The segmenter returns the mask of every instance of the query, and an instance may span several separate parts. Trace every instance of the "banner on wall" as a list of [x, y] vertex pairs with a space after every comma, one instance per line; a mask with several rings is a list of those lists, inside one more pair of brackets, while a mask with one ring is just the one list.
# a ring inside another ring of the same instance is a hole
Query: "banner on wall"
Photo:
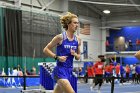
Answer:
[[86, 35], [90, 35], [90, 24], [80, 24], [80, 29], [81, 27], [80, 32], [80, 34]]
[[84, 59], [87, 59], [88, 57], [88, 50], [87, 52], [88, 48], [87, 43], [88, 45], [87, 41], [83, 41], [83, 53]]

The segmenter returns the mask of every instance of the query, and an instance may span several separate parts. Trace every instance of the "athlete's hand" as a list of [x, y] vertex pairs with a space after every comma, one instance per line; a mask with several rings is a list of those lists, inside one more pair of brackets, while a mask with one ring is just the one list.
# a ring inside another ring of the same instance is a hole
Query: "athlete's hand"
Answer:
[[58, 60], [61, 62], [65, 62], [67, 58], [67, 56], [59, 56]]
[[70, 49], [72, 50], [70, 50], [71, 54], [71, 55], [75, 56], [76, 54], [75, 50]]

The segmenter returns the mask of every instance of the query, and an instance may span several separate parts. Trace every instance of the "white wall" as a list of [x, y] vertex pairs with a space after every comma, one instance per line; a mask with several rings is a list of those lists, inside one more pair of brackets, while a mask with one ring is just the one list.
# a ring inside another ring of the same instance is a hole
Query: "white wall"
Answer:
[[[41, 3], [41, 0], [40, 1], [40, 3], [44, 6], [48, 5], [48, 7], [46, 8], [56, 11], [64, 12], [68, 10], [68, 0], [55, 0], [53, 1], [55, 2], [49, 3], [54, 0], [49, 0], [44, 0], [44, 4], [42, 1]], [[32, 0], [32, 3], [33, 5], [41, 7], [37, 0]], [[22, 0], [22, 3], [29, 4], [31, 4], [31, 0]], [[22, 6], [25, 8], [28, 8], [26, 7]]]
[[[82, 42], [84, 41], [87, 41], [88, 43], [88, 56], [93, 58], [94, 59], [89, 58], [87, 59], [83, 59], [83, 55], [80, 57], [82, 57], [82, 61], [93, 61], [94, 60], [95, 61], [96, 60], [98, 55], [102, 54], [103, 53], [101, 52], [105, 50], [102, 50], [102, 44], [103, 43], [102, 36], [102, 32], [100, 28], [101, 24], [99, 19], [92, 18], [80, 16], [79, 18], [81, 19], [78, 19], [83, 21], [83, 23], [89, 23], [90, 25], [90, 35], [86, 35], [80, 34], [80, 39], [81, 37]], [[83, 52], [83, 43], [82, 44], [81, 47], [81, 52]]]
[[[76, 12], [76, 14], [78, 15], [80, 20], [81, 20], [86, 23], [87, 22], [87, 23], [90, 23], [90, 31], [91, 32], [90, 35], [82, 35], [82, 34], [80, 34], [81, 39], [83, 43], [83, 41], [87, 41], [88, 42], [88, 56], [92, 57], [93, 59], [89, 58], [88, 59], [83, 59], [83, 54], [82, 57], [81, 57], [82, 61], [93, 61], [93, 60], [96, 60], [98, 55], [100, 55], [100, 54], [104, 54], [104, 51], [105, 51], [105, 46], [104, 46], [105, 44], [104, 44], [104, 41], [105, 41], [105, 36], [107, 36], [105, 35], [106, 33], [105, 33], [106, 31], [103, 31], [100, 28], [101, 27], [101, 20], [99, 19], [99, 16], [94, 13], [93, 13], [94, 12], [89, 9], [89, 8], [86, 8], [86, 6], [83, 5], [81, 6], [81, 9], [80, 6], [79, 7], [75, 7], [78, 8]], [[56, 10], [56, 11], [65, 12], [68, 11], [68, 0], [56, 0], [49, 6], [48, 9], [51, 9], [55, 11]], [[32, 0], [32, 3], [35, 6], [41, 7], [41, 5], [37, 2], [37, 0]], [[31, 5], [31, 0], [22, 0], [22, 3]], [[31, 10], [31, 7], [23, 6], [21, 8], [25, 9], [24, 9], [29, 11]], [[50, 2], [50, 0], [44, 0], [47, 6], [47, 3], [49, 3]], [[31, 11], [36, 10], [36, 11], [39, 11], [40, 9], [38, 9], [33, 7], [32, 9], [34, 9]], [[81, 52], [83, 52], [83, 45], [81, 45]], [[73, 5], [70, 6], [69, 7], [74, 7]], [[83, 11], [83, 9], [87, 9], [85, 11]], [[84, 16], [81, 16], [80, 14], [83, 14]], [[93, 16], [93, 17], [87, 17], [87, 16]], [[75, 11], [75, 8], [74, 8], [74, 11]], [[88, 13], [87, 13], [87, 10], [88, 10]], [[43, 4], [42, 2], [41, 2]], [[84, 13], [84, 12], [86, 12]], [[93, 18], [93, 17], [95, 17]], [[41, 0], [40, 0], [41, 1]], [[80, 9], [79, 8], [80, 8]]]
[[140, 25], [140, 14], [131, 14], [133, 15], [128, 14], [127, 16], [125, 15], [120, 15], [116, 16], [118, 15], [114, 16], [108, 17], [105, 23], [106, 23], [106, 26], [113, 27], [118, 27], [129, 26]]
[[106, 53], [106, 48], [105, 44], [106, 40], [107, 30], [106, 29], [102, 29], [101, 33], [102, 31], [102, 41], [101, 39], [102, 43], [101, 47], [102, 49], [102, 53], [100, 54], [105, 55]]
[[15, 4], [12, 2], [17, 1], [19, 1], [17, 0], [8, 0], [10, 1], [6, 0], [8, 1], [0, 1], [0, 6], [3, 6], [1, 7], [5, 6], [9, 6], [13, 8], [17, 8], [18, 7], [18, 9], [26, 10], [27, 11], [31, 11], [32, 8], [32, 11], [40, 11], [42, 8], [47, 6], [47, 8], [49, 11], [58, 12], [62, 13], [68, 11], [68, 0], [39, 0], [41, 2], [38, 2], [38, 0], [19, 0], [21, 2], [21, 7], [20, 7], [16, 6], [19, 4]]

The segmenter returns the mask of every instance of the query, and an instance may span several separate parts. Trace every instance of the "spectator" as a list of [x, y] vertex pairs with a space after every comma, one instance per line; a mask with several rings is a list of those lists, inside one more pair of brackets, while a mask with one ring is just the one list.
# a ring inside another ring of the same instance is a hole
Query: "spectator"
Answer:
[[94, 75], [94, 70], [91, 64], [90, 67], [89, 65], [87, 69], [88, 77], [93, 77]]
[[120, 63], [119, 63], [115, 66], [116, 72], [116, 76], [119, 77], [120, 75]]
[[138, 85], [140, 82], [140, 64], [137, 64], [136, 68], [137, 80]]
[[132, 79], [133, 83], [136, 83], [136, 69], [135, 71], [136, 67], [136, 64], [134, 64], [131, 69], [132, 71]]
[[88, 66], [86, 66], [85, 71], [85, 77], [84, 75], [85, 79], [85, 83], [89, 82], [88, 81], [87, 77], [88, 79], [88, 70], [87, 72]]
[[18, 76], [18, 72], [17, 67], [14, 67], [12, 72], [12, 76]]
[[129, 81], [130, 68], [128, 64], [127, 64], [125, 68], [126, 76], [127, 80]]
[[120, 83], [122, 83], [123, 85], [124, 79], [123, 80], [124, 76], [125, 71], [122, 65], [120, 65], [120, 70], [121, 78]]
[[4, 67], [1, 73], [2, 76], [6, 76], [5, 72], [4, 71]]
[[132, 41], [130, 39], [128, 42], [130, 52], [131, 50], [132, 52], [133, 46]]
[[100, 93], [100, 89], [102, 85], [103, 81], [103, 80], [102, 76], [103, 78], [104, 64], [105, 60], [104, 55], [100, 55], [98, 56], [99, 60], [100, 61], [98, 61], [94, 64], [95, 72], [95, 80], [94, 78], [95, 82], [93, 85], [92, 84], [90, 88], [92, 92], [93, 89], [93, 87], [94, 89], [96, 85], [100, 85], [98, 87], [98, 93]]
[[104, 71], [105, 71], [104, 77], [105, 75], [106, 78], [106, 83], [111, 82], [110, 79], [107, 78], [110, 77], [110, 72], [109, 71], [110, 67], [108, 63], [107, 65], [106, 63]]
[[19, 66], [18, 64], [17, 69], [18, 71], [22, 71], [20, 64]]
[[31, 75], [36, 75], [36, 68], [33, 66], [31, 70], [31, 74], [30, 72]]
[[31, 75], [31, 74], [27, 68], [25, 74], [26, 75]]

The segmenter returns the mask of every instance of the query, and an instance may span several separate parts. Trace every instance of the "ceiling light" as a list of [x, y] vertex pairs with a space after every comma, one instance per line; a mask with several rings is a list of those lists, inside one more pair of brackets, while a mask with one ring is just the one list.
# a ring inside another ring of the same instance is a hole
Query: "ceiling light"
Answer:
[[111, 12], [108, 10], [104, 10], [103, 13], [108, 14]]
[[138, 22], [136, 20], [132, 20], [132, 22]]

